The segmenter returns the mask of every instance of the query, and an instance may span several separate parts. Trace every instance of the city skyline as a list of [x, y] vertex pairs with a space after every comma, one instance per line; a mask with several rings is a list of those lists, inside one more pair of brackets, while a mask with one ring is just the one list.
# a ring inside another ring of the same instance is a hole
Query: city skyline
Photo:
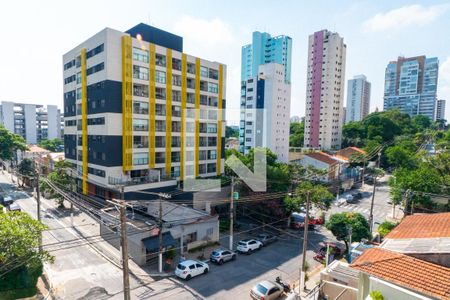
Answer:
[[[273, 36], [286, 35], [292, 37], [292, 104], [291, 115], [304, 116], [307, 50], [308, 34], [326, 28], [343, 36], [348, 46], [346, 80], [358, 74], [365, 74], [372, 82], [372, 98], [370, 111], [383, 108], [384, 68], [388, 62], [402, 55], [406, 57], [425, 55], [429, 57], [438, 57], [440, 64], [437, 98], [442, 99], [450, 98], [450, 42], [446, 39], [435, 40], [433, 33], [439, 28], [448, 27], [450, 2], [435, 1], [422, 5], [412, 4], [406, 1], [373, 3], [367, 1], [359, 2], [327, 3], [329, 9], [323, 11], [323, 5], [301, 4], [292, 1], [279, 8], [285, 22], [278, 22], [278, 18], [273, 18], [274, 5], [263, 5], [257, 9], [244, 9], [251, 4], [239, 4], [243, 12], [233, 9], [239, 2], [231, 2], [223, 6], [201, 1], [183, 3], [175, 1], [157, 2], [136, 1], [131, 7], [125, 8], [118, 2], [98, 2], [89, 4], [90, 10], [84, 10], [82, 6], [71, 8], [71, 14], [78, 15], [83, 14], [86, 21], [81, 24], [66, 22], [67, 10], [63, 3], [28, 3], [28, 10], [23, 10], [21, 5], [12, 3], [0, 13], [4, 39], [14, 41], [21, 47], [5, 47], [0, 50], [0, 63], [3, 71], [0, 75], [0, 100], [17, 102], [55, 104], [62, 108], [63, 83], [59, 75], [62, 69], [61, 55], [73, 46], [74, 41], [83, 41], [105, 27], [125, 30], [140, 21], [185, 37], [185, 45], [191, 55], [219, 60], [228, 66], [227, 90], [230, 108], [239, 108], [241, 46], [248, 43], [251, 33], [256, 30], [268, 32]], [[22, 88], [23, 70], [28, 70], [27, 76], [35, 79], [28, 83], [28, 89]], [[27, 60], [16, 60], [11, 57], [27, 57]], [[35, 45], [32, 52], [24, 44]], [[22, 18], [12, 17], [20, 10]], [[23, 20], [33, 23], [33, 27], [27, 26]], [[446, 110], [446, 118], [450, 120], [450, 111]], [[43, 11], [39, 15], [34, 14], [35, 10]]]

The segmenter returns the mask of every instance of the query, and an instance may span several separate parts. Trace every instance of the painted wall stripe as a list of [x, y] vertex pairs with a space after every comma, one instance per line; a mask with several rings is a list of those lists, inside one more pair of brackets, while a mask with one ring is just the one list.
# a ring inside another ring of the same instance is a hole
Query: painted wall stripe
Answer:
[[199, 177], [199, 158], [200, 136], [199, 137], [200, 130], [200, 59], [196, 57], [196, 63], [195, 68], [196, 66], [195, 83], [195, 165], [194, 163], [195, 171], [195, 177]]
[[130, 36], [122, 36], [122, 128], [123, 164], [122, 162], [124, 172], [131, 170], [133, 165], [132, 148], [133, 133], [132, 126], [132, 110], [133, 106], [132, 93], [132, 41]]
[[217, 159], [216, 170], [216, 174], [219, 176], [221, 173], [221, 168], [222, 140], [222, 133], [223, 111], [222, 109], [223, 105], [222, 100], [223, 102], [223, 65], [219, 65], [218, 92], [218, 105], [217, 118], [218, 116], [217, 123], [217, 151], [216, 155]]
[[183, 53], [182, 56], [182, 69], [181, 100], [181, 141], [180, 162], [181, 160], [180, 169], [180, 179], [183, 180], [185, 179], [185, 172], [186, 156], [185, 158], [186, 150], [186, 104], [187, 96], [186, 92], [187, 84], [186, 80], [187, 76], [186, 77], [187, 67], [187, 55]]
[[87, 77], [86, 68], [87, 70], [86, 61], [86, 48], [81, 49], [81, 113], [82, 119], [81, 117], [82, 125], [82, 190], [83, 194], [87, 195], [88, 193], [88, 141], [87, 118]]
[[166, 153], [165, 158], [166, 162], [165, 164], [166, 174], [167, 178], [171, 176], [171, 155], [172, 151], [171, 147], [172, 129], [172, 50], [167, 48], [166, 51]]

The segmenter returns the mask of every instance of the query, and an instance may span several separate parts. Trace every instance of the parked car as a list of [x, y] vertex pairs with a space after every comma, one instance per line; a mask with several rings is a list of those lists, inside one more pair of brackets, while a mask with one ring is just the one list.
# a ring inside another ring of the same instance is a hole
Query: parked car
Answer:
[[268, 281], [266, 280], [256, 284], [250, 292], [250, 295], [252, 299], [261, 300], [271, 300], [279, 298], [283, 292], [283, 287], [277, 283], [272, 281]]
[[241, 253], [251, 254], [253, 251], [261, 249], [263, 246], [263, 245], [260, 241], [253, 239], [245, 239], [238, 242], [237, 251]]
[[202, 274], [206, 274], [209, 272], [209, 268], [208, 264], [200, 261], [192, 260], [186, 260], [184, 261], [179, 263], [175, 271], [175, 275], [181, 278], [186, 280], [190, 280], [191, 278]]
[[354, 195], [349, 194], [345, 196], [345, 199], [347, 203], [350, 203], [354, 201], [355, 200], [353, 196]]
[[10, 211], [19, 211], [20, 213], [21, 209], [20, 207], [17, 203], [11, 202], [7, 208]]
[[347, 204], [347, 200], [344, 198], [340, 198], [335, 202], [337, 207], [338, 206], [339, 206]]
[[333, 257], [339, 256], [342, 254], [342, 250], [337, 244], [333, 243], [321, 243], [320, 248], [316, 251], [316, 255], [314, 257], [315, 260], [320, 262], [324, 262], [326, 257], [327, 247], [328, 245], [329, 247], [329, 255]]
[[362, 199], [362, 194], [361, 192], [357, 192], [357, 193], [352, 194], [354, 200], [358, 200]]
[[214, 263], [216, 263], [220, 265], [224, 263], [225, 262], [235, 260], [237, 255], [236, 254], [235, 252], [227, 249], [217, 249], [213, 251], [210, 256], [210, 261]]
[[[303, 229], [305, 221], [306, 215], [305, 213], [301, 213], [293, 212], [291, 215], [291, 228], [296, 229]], [[310, 214], [308, 230], [309, 229], [313, 230], [315, 224], [323, 224], [323, 220], [313, 218]]]
[[267, 245], [277, 241], [278, 238], [275, 236], [268, 234], [260, 234], [255, 238], [263, 244], [263, 246], [267, 246]]

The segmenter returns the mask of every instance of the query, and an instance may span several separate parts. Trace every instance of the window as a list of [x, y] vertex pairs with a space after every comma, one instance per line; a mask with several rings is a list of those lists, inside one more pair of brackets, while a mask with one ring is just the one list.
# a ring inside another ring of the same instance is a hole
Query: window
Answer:
[[174, 147], [180, 147], [181, 145], [181, 137], [179, 136], [172, 136], [171, 146]]
[[165, 120], [157, 120], [155, 121], [156, 127], [156, 131], [160, 132], [164, 132], [166, 131], [165, 124]]
[[87, 121], [88, 125], [104, 125], [105, 123], [105, 119], [104, 117], [101, 117], [97, 118], [89, 118]]
[[156, 136], [155, 139], [155, 143], [156, 147], [160, 148], [164, 148], [165, 146], [165, 138], [167, 137], [163, 136]]
[[166, 98], [166, 90], [167, 89], [163, 88], [156, 87], [155, 90], [156, 95], [156, 99], [160, 99], [165, 100]]
[[104, 44], [102, 44], [93, 49], [87, 52], [86, 53], [86, 59], [88, 59], [104, 51]]
[[209, 78], [213, 79], [218, 80], [218, 71], [213, 69], [209, 69]]
[[212, 173], [216, 172], [216, 164], [214, 163], [209, 163], [211, 164], [207, 164], [207, 173]]
[[155, 162], [158, 163], [165, 163], [165, 152], [156, 152], [155, 155]]
[[75, 59], [68, 62], [69, 63], [64, 64], [64, 70], [65, 70], [69, 69], [75, 65]]
[[203, 77], [208, 77], [208, 68], [203, 66], [201, 66], [200, 69], [200, 76]]
[[76, 91], [76, 99], [78, 100], [82, 98], [82, 90], [81, 88], [77, 88]]
[[200, 90], [203, 91], [208, 91], [208, 82], [204, 81], [200, 81]]
[[76, 75], [72, 75], [64, 79], [64, 84], [67, 84], [76, 80]]
[[187, 78], [187, 87], [193, 89], [195, 89], [195, 79], [193, 78]]
[[166, 73], [162, 71], [156, 71], [156, 82], [165, 84], [166, 82]]
[[208, 87], [208, 91], [212, 93], [218, 93], [218, 85], [214, 83], [209, 83]]
[[174, 162], [180, 162], [180, 152], [172, 152], [171, 155], [171, 161]]
[[142, 102], [134, 101], [133, 104], [133, 113], [138, 114], [148, 114], [149, 112], [149, 107], [147, 102]]
[[172, 68], [175, 70], [181, 71], [182, 69], [182, 65], [181, 60], [176, 58], [172, 58]]
[[181, 132], [181, 122], [177, 121], [172, 121], [172, 132]]
[[165, 116], [166, 114], [166, 106], [163, 104], [155, 104], [155, 107], [156, 115], [161, 116]]
[[149, 70], [148, 68], [143, 67], [135, 65], [133, 65], [133, 78], [144, 80], [148, 80]]
[[148, 131], [148, 120], [144, 119], [133, 119], [133, 130], [136, 131]]
[[133, 156], [133, 165], [144, 165], [148, 164], [148, 153], [134, 153]]
[[149, 90], [148, 85], [134, 83], [133, 86], [133, 94], [136, 96], [144, 97], [148, 97], [149, 95]]
[[213, 160], [211, 159], [216, 159], [217, 157], [217, 151], [215, 150], [208, 150], [208, 159]]
[[208, 139], [208, 146], [217, 146], [217, 138], [215, 137], [210, 137], [206, 138]]
[[133, 60], [140, 61], [146, 63], [148, 63], [148, 58], [149, 58], [147, 49], [145, 50], [138, 48], [133, 48]]
[[177, 75], [172, 75], [172, 84], [175, 86], [181, 86], [181, 76]]
[[87, 76], [88, 76], [95, 73], [100, 71], [104, 69], [104, 63], [102, 63], [104, 62], [100, 63], [94, 66], [87, 69], [86, 72]]
[[160, 54], [156, 54], [156, 59], [155, 64], [159, 66], [166, 67], [166, 56]]
[[180, 175], [180, 167], [178, 166], [173, 166], [175, 167], [171, 167], [171, 176], [174, 177], [179, 177]]
[[77, 84], [81, 84], [81, 80], [82, 82], [81, 77], [81, 72], [78, 72], [76, 75], [76, 82]]
[[179, 91], [173, 90], [172, 93], [172, 101], [179, 102], [181, 102], [181, 92]]
[[207, 126], [207, 133], [217, 133], [217, 124], [212, 123], [208, 123]]
[[72, 126], [76, 126], [76, 120], [68, 120], [66, 121], [65, 122], [65, 126], [69, 127]]
[[195, 140], [193, 136], [187, 136], [186, 139], [186, 147], [194, 147], [195, 145]]
[[194, 74], [196, 73], [196, 68], [194, 63], [187, 63], [187, 73]]
[[181, 107], [179, 106], [174, 105], [173, 107], [172, 105], [172, 116], [179, 117], [181, 117]]

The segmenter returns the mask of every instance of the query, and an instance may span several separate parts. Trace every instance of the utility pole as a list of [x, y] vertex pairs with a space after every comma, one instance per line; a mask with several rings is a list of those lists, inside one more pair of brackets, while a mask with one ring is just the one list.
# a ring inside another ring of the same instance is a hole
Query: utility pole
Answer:
[[159, 252], [158, 256], [159, 264], [159, 273], [162, 273], [162, 262], [163, 244], [163, 238], [162, 231], [163, 227], [162, 216], [163, 218], [162, 211], [162, 198], [163, 197], [159, 196]]
[[[373, 187], [373, 191], [372, 195], [370, 213], [369, 220], [370, 232], [374, 231], [373, 230], [373, 215], [374, 201], [376, 189], [377, 180], [377, 176], [375, 173], [373, 180], [374, 178]], [[378, 158], [377, 165], [378, 169], [380, 164], [381, 151], [381, 149], [378, 153]]]
[[338, 168], [337, 183], [337, 199], [335, 200], [339, 200], [340, 188], [341, 184], [340, 180], [341, 166], [340, 162], [338, 162]]
[[231, 176], [231, 188], [230, 207], [230, 226], [229, 245], [229, 249], [232, 250], [233, 250], [233, 229], [234, 223], [233, 225], [234, 217], [234, 209], [233, 205], [234, 199], [234, 176]]
[[[39, 170], [36, 166], [36, 164], [34, 161], [35, 167], [35, 176], [36, 184], [35, 182], [36, 187], [36, 191], [37, 209], [37, 218], [40, 223], [41, 221], [41, 208], [40, 195], [39, 176]], [[39, 251], [42, 252], [42, 232], [39, 236]]]
[[362, 177], [362, 183], [361, 187], [363, 188], [364, 187], [364, 183], [365, 169], [366, 163], [366, 159], [365, 156], [363, 162]]
[[302, 288], [303, 289], [304, 289], [306, 282], [306, 257], [308, 238], [309, 220], [310, 198], [310, 193], [308, 190], [307, 194], [306, 211], [306, 213], [304, 225], [304, 237], [303, 241], [302, 258], [302, 263], [300, 271], [300, 277], [299, 296], [300, 296]]
[[129, 273], [128, 256], [128, 246], [127, 235], [126, 212], [126, 207], [125, 202], [123, 199], [123, 188], [122, 186], [121, 195], [121, 199], [119, 207], [120, 208], [121, 238], [122, 261], [123, 275], [124, 300], [131, 300], [130, 293]]

